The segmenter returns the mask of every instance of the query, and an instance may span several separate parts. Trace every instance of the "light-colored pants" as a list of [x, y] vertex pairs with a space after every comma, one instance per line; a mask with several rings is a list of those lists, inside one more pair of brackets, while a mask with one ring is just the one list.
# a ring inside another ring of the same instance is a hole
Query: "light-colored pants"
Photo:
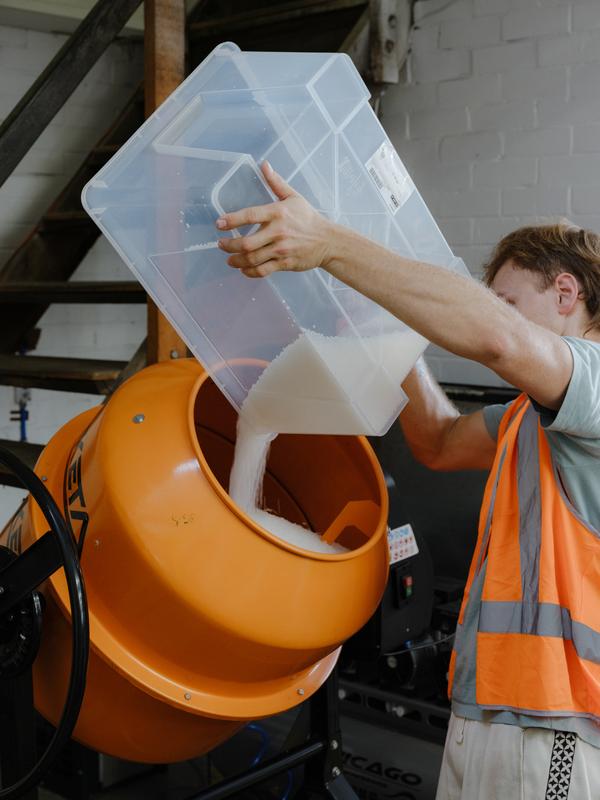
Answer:
[[436, 800], [598, 800], [600, 796], [600, 750], [579, 739], [575, 734], [563, 734], [547, 729], [466, 720], [451, 714]]

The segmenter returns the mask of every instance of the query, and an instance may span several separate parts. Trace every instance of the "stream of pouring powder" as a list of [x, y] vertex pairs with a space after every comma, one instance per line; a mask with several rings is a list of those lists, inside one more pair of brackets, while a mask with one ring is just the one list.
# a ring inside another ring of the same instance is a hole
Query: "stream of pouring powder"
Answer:
[[267, 459], [270, 446], [277, 434], [273, 433], [255, 433], [252, 427], [245, 422], [241, 415], [238, 420], [235, 452], [233, 465], [230, 477], [229, 494], [236, 504], [247, 513], [261, 505], [262, 489]]
[[277, 435], [273, 433], [258, 433], [240, 416], [238, 422], [234, 462], [230, 477], [229, 493], [234, 502], [262, 527], [287, 542], [303, 549], [329, 554], [348, 552], [345, 547], [335, 543], [330, 545], [323, 541], [319, 535], [285, 519], [262, 509], [262, 489], [268, 453], [271, 444]]
[[283, 350], [267, 367], [248, 393], [239, 416], [234, 461], [230, 477], [229, 493], [233, 501], [260, 525], [281, 538], [302, 548], [326, 553], [347, 552], [338, 544], [328, 545], [317, 534], [262, 509], [262, 487], [269, 449], [278, 432], [360, 434], [367, 432], [365, 419], [358, 413], [351, 398], [357, 393], [357, 373], [369, 386], [369, 425], [375, 429], [384, 427], [397, 403], [399, 386], [423, 348], [425, 340], [413, 331], [403, 331], [366, 338], [359, 345], [355, 338], [326, 336], [310, 331], [303, 331], [301, 335]]

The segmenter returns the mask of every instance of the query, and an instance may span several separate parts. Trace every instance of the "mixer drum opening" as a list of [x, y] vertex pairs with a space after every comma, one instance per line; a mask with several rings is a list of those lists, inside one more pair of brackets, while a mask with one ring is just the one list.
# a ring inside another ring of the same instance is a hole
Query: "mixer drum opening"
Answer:
[[[360, 437], [300, 434], [280, 434], [271, 445], [265, 475], [263, 490], [264, 508], [281, 517], [318, 533], [325, 533], [341, 515], [351, 499], [365, 502], [365, 524], [360, 529], [350, 518], [335, 540], [351, 552], [367, 544], [379, 530], [382, 502], [382, 492], [378, 477], [379, 468], [371, 448]], [[193, 409], [194, 426], [200, 450], [200, 462], [209, 479], [215, 482], [224, 500], [241, 514], [227, 493], [236, 439], [237, 414], [211, 379], [205, 379], [199, 386]], [[251, 526], [282, 546], [296, 550], [248, 519]], [[337, 558], [341, 556], [314, 553], [314, 557]]]

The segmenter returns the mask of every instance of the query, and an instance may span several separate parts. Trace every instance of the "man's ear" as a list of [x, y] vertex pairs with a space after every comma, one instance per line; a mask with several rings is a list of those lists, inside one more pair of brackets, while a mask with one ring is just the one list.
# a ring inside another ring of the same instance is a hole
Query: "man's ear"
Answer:
[[556, 293], [556, 298], [559, 314], [568, 315], [572, 311], [576, 304], [580, 293], [580, 288], [576, 277], [570, 273], [565, 272], [559, 274], [554, 281], [554, 286]]

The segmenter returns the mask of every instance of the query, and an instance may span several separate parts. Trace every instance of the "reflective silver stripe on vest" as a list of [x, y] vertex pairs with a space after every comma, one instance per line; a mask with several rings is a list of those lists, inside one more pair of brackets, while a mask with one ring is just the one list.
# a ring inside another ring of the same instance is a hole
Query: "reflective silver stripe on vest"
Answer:
[[456, 652], [456, 657], [452, 695], [454, 700], [472, 705], [476, 705], [476, 675], [477, 653], [477, 639], [482, 590], [485, 580], [487, 561], [480, 573], [475, 575], [472, 584], [462, 623], [457, 626], [454, 648]]
[[506, 455], [507, 449], [507, 445], [505, 444], [500, 457], [490, 500], [483, 536], [476, 569], [476, 574], [480, 571], [486, 554], [490, 531], [491, 523], [499, 480]]
[[548, 637], [554, 637], [572, 641], [578, 657], [600, 664], [600, 632], [582, 623], [572, 620], [569, 610], [556, 604], [546, 603], [534, 603], [499, 601], [481, 601], [479, 624], [479, 632], [490, 633], [510, 633], [515, 634], [524, 633]]
[[[494, 483], [491, 494], [484, 530], [475, 573], [476, 574], [481, 570], [484, 560], [487, 554], [487, 549], [491, 527], [491, 523], [495, 505], [497, 490], [505, 459], [507, 450], [507, 445], [505, 442], [500, 456], [494, 479]], [[515, 422], [520, 412], [520, 408], [510, 419], [503, 434], [504, 439], [507, 433]], [[519, 401], [513, 401], [514, 404]]]
[[541, 511], [538, 433], [538, 415], [531, 404], [524, 415], [518, 432], [517, 445], [518, 464], [517, 469], [517, 477], [519, 504], [519, 533], [523, 611], [521, 621], [521, 633], [534, 633], [537, 622], [535, 610], [538, 606], [539, 594], [539, 561], [541, 542]]

